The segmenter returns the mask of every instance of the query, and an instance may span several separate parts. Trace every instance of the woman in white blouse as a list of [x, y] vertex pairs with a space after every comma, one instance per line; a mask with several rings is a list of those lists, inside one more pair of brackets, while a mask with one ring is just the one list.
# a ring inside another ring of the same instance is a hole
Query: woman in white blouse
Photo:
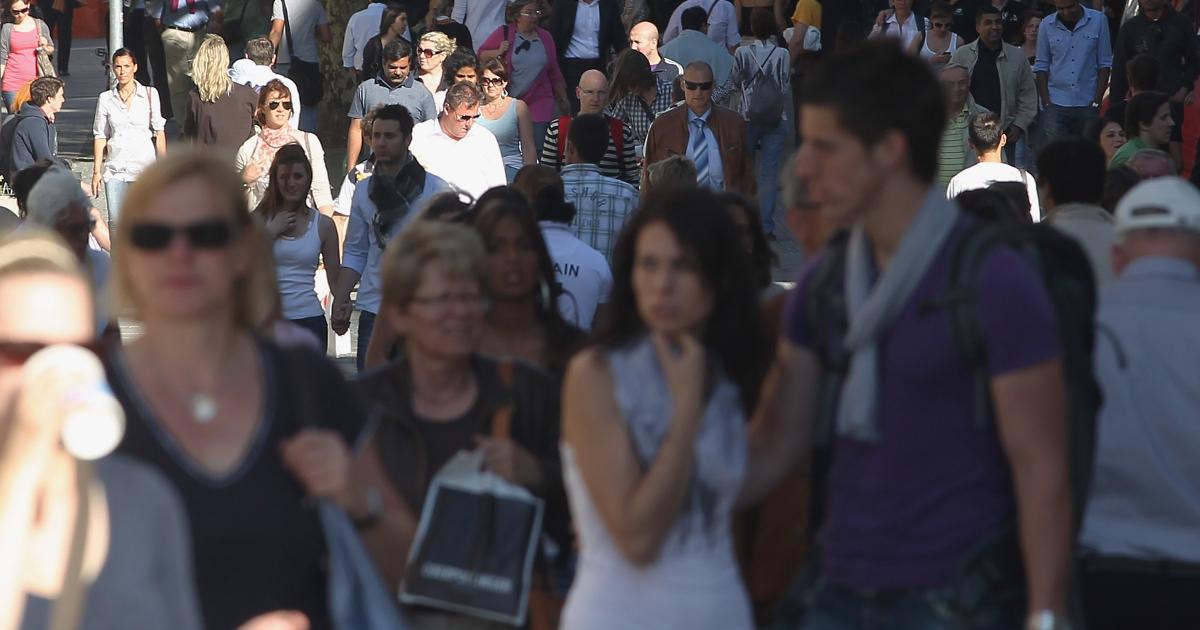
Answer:
[[99, 197], [102, 189], [107, 200], [109, 229], [115, 229], [126, 188], [147, 166], [165, 153], [166, 143], [160, 97], [156, 88], [139, 84], [134, 78], [138, 68], [136, 57], [128, 48], [120, 48], [112, 54], [112, 69], [117, 81], [117, 88], [101, 93], [98, 98], [93, 127], [94, 168], [91, 185], [91, 196]]
[[235, 167], [240, 172], [247, 191], [248, 205], [253, 208], [259, 204], [267, 188], [270, 167], [279, 148], [288, 144], [298, 144], [303, 148], [312, 166], [311, 198], [320, 213], [332, 217], [334, 205], [321, 142], [316, 135], [293, 127], [291, 112], [293, 106], [291, 94], [286, 85], [278, 80], [271, 80], [261, 89], [254, 119], [260, 130], [244, 142], [238, 151], [235, 160]]
[[874, 26], [870, 33], [869, 37], [891, 36], [899, 39], [903, 50], [915, 56], [920, 54], [921, 49], [925, 41], [925, 36], [930, 28], [929, 20], [918, 15], [913, 10], [914, 0], [891, 0], [892, 9], [881, 11], [878, 15]]

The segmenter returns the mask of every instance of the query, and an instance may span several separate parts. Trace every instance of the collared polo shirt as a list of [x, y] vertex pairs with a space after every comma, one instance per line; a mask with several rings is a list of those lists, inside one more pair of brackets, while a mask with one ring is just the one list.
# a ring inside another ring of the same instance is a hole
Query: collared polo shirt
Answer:
[[382, 105], [397, 104], [405, 106], [416, 124], [436, 118], [438, 113], [433, 95], [422, 85], [417, 87], [415, 78], [411, 73], [406, 81], [396, 86], [392, 86], [381, 76], [366, 80], [360, 83], [354, 94], [348, 116], [353, 119], [362, 119], [373, 109]]

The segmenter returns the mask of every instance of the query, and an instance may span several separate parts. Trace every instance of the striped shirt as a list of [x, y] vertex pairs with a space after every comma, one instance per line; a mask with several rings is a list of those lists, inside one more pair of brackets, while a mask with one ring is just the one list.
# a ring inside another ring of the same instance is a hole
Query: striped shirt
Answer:
[[617, 238], [627, 219], [637, 208], [639, 201], [638, 189], [628, 183], [603, 175], [601, 170], [596, 164], [572, 164], [563, 168], [561, 173], [567, 202], [574, 204], [577, 212], [571, 225], [577, 237], [604, 255], [611, 266], [613, 251]]
[[[604, 155], [599, 164], [599, 170], [604, 176], [617, 179], [635, 186], [640, 186], [641, 174], [634, 148], [635, 140], [628, 124], [623, 124], [622, 152], [619, 157], [611, 136]], [[540, 163], [563, 172], [565, 164], [565, 137], [563, 141], [563, 151], [560, 156], [559, 117], [550, 122], [545, 135]]]
[[966, 143], [968, 121], [972, 112], [969, 103], [956, 116], [948, 121], [941, 139], [938, 157], [938, 164], [937, 181], [943, 186], [948, 185], [953, 177], [969, 166], [968, 161], [968, 155], [974, 156], [969, 150]]

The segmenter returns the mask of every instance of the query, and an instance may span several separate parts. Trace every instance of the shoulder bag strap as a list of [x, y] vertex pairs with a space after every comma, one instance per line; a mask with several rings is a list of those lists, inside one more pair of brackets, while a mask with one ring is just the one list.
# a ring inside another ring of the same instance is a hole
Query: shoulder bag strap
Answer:
[[[512, 415], [514, 403], [511, 397], [508, 401], [495, 412], [492, 419], [492, 437], [502, 439], [510, 438], [511, 433]], [[515, 379], [515, 367], [512, 361], [506, 360], [497, 364], [497, 371], [500, 379], [506, 388], [511, 389]]]
[[281, 5], [284, 17], [285, 27], [285, 34], [289, 49], [289, 58], [294, 57], [294, 46], [292, 32], [290, 26], [290, 21], [288, 9], [286, 4], [286, 0], [280, 0]]
[[92, 462], [77, 461], [76, 485], [78, 505], [74, 521], [63, 585], [52, 609], [48, 630], [78, 630], [81, 626], [89, 588], [89, 584], [83, 575], [83, 566], [87, 548], [88, 532], [90, 524], [94, 479]]

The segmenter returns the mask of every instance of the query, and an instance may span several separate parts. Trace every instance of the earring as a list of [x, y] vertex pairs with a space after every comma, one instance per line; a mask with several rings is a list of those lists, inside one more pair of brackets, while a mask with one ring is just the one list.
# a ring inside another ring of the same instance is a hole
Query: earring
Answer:
[[552, 293], [550, 284], [543, 280], [540, 285], [540, 297], [542, 306], [549, 308], [553, 308], [552, 297]]

